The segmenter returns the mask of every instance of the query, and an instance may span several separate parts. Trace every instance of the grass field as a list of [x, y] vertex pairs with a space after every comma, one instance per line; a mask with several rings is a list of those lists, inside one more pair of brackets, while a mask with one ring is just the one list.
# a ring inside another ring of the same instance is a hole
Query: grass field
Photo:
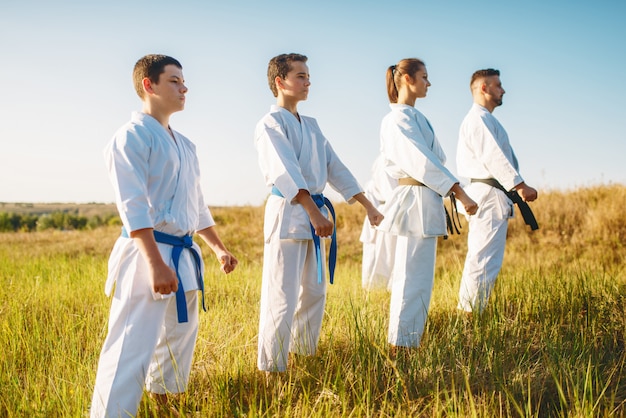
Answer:
[[[262, 207], [213, 208], [221, 236], [240, 261], [238, 271], [224, 277], [205, 246], [207, 313], [203, 312], [189, 391], [180, 401], [181, 415], [199, 417], [409, 417], [626, 417], [626, 218], [623, 213], [626, 202], [626, 186], [600, 186], [567, 192], [544, 192], [533, 206], [542, 229], [530, 233], [519, 216], [511, 222], [504, 265], [488, 309], [470, 321], [456, 312], [456, 298], [465, 249], [466, 232], [439, 242], [435, 287], [423, 345], [408, 357], [408, 369], [401, 369], [390, 359], [386, 338], [389, 295], [384, 290], [367, 293], [361, 289], [359, 232], [364, 214], [358, 206], [337, 205], [340, 260], [334, 285], [330, 287], [319, 352], [313, 357], [295, 359], [286, 374], [268, 386], [255, 367], [262, 251]], [[103, 295], [107, 258], [120, 229], [105, 227], [90, 231], [57, 231], [1, 233], [0, 243], [0, 417], [83, 417], [88, 411], [98, 356], [105, 334], [110, 300]], [[155, 407], [147, 397], [143, 402], [138, 416], [152, 416]]]

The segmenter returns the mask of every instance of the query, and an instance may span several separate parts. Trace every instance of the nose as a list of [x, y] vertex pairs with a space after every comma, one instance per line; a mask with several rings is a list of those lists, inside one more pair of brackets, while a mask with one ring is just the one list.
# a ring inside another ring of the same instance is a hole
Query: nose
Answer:
[[184, 83], [181, 87], [181, 91], [182, 93], [186, 93], [188, 90], [187, 86]]

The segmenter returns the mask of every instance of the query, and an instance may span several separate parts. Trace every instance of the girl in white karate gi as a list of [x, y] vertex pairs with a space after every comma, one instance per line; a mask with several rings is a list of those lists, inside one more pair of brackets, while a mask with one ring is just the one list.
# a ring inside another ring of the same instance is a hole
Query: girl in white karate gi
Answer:
[[395, 258], [392, 279], [388, 341], [396, 352], [398, 347], [419, 347], [427, 316], [433, 285], [437, 238], [446, 234], [446, 221], [442, 197], [454, 193], [469, 214], [475, 213], [477, 205], [461, 188], [457, 179], [444, 167], [445, 155], [428, 120], [414, 107], [416, 99], [425, 97], [430, 84], [424, 63], [420, 59], [404, 59], [387, 69], [386, 78], [391, 110], [383, 119], [381, 127], [381, 152], [385, 159], [387, 173], [398, 180], [398, 184], [382, 211], [386, 216], [378, 229], [397, 236]]
[[[378, 225], [383, 216], [362, 193], [360, 185], [339, 158], [323, 135], [315, 119], [300, 115], [296, 105], [307, 98], [310, 84], [307, 57], [299, 54], [283, 54], [271, 59], [268, 68], [268, 83], [278, 103], [256, 124], [255, 143], [259, 157], [259, 163], [267, 185], [273, 190], [266, 204], [264, 224], [264, 257], [260, 309], [258, 352], [258, 369], [268, 372], [281, 372], [286, 370], [289, 351], [304, 355], [315, 354], [319, 338], [326, 297], [325, 279], [319, 280], [318, 268], [325, 270], [324, 262], [318, 265], [314, 245], [312, 227], [316, 236], [327, 237], [333, 233], [334, 223], [327, 218], [328, 210], [326, 206], [319, 208], [313, 198], [321, 195], [327, 183], [349, 202], [357, 201], [364, 206], [371, 224]], [[325, 253], [322, 239], [321, 254]]]

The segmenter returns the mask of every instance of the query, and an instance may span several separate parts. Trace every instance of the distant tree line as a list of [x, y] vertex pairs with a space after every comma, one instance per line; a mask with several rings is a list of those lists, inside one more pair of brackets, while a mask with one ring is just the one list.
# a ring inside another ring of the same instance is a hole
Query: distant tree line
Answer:
[[118, 215], [109, 215], [103, 216], [97, 215], [88, 217], [83, 215], [69, 213], [60, 211], [42, 214], [24, 214], [4, 212], [0, 212], [0, 232], [18, 232], [16, 231], [30, 232], [48, 230], [89, 230], [108, 225], [122, 225]]

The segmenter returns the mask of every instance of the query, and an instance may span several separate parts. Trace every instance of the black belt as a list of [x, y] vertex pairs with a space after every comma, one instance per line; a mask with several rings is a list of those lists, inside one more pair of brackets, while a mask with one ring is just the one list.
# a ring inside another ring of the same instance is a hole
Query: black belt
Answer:
[[530, 226], [532, 230], [537, 230], [539, 227], [536, 220], [534, 215], [530, 207], [521, 197], [515, 190], [511, 191], [507, 191], [497, 180], [492, 178], [484, 179], [478, 179], [472, 178], [471, 181], [473, 183], [479, 182], [480, 183], [484, 183], [500, 190], [504, 192], [514, 204], [516, 204], [519, 208], [526, 225]]

